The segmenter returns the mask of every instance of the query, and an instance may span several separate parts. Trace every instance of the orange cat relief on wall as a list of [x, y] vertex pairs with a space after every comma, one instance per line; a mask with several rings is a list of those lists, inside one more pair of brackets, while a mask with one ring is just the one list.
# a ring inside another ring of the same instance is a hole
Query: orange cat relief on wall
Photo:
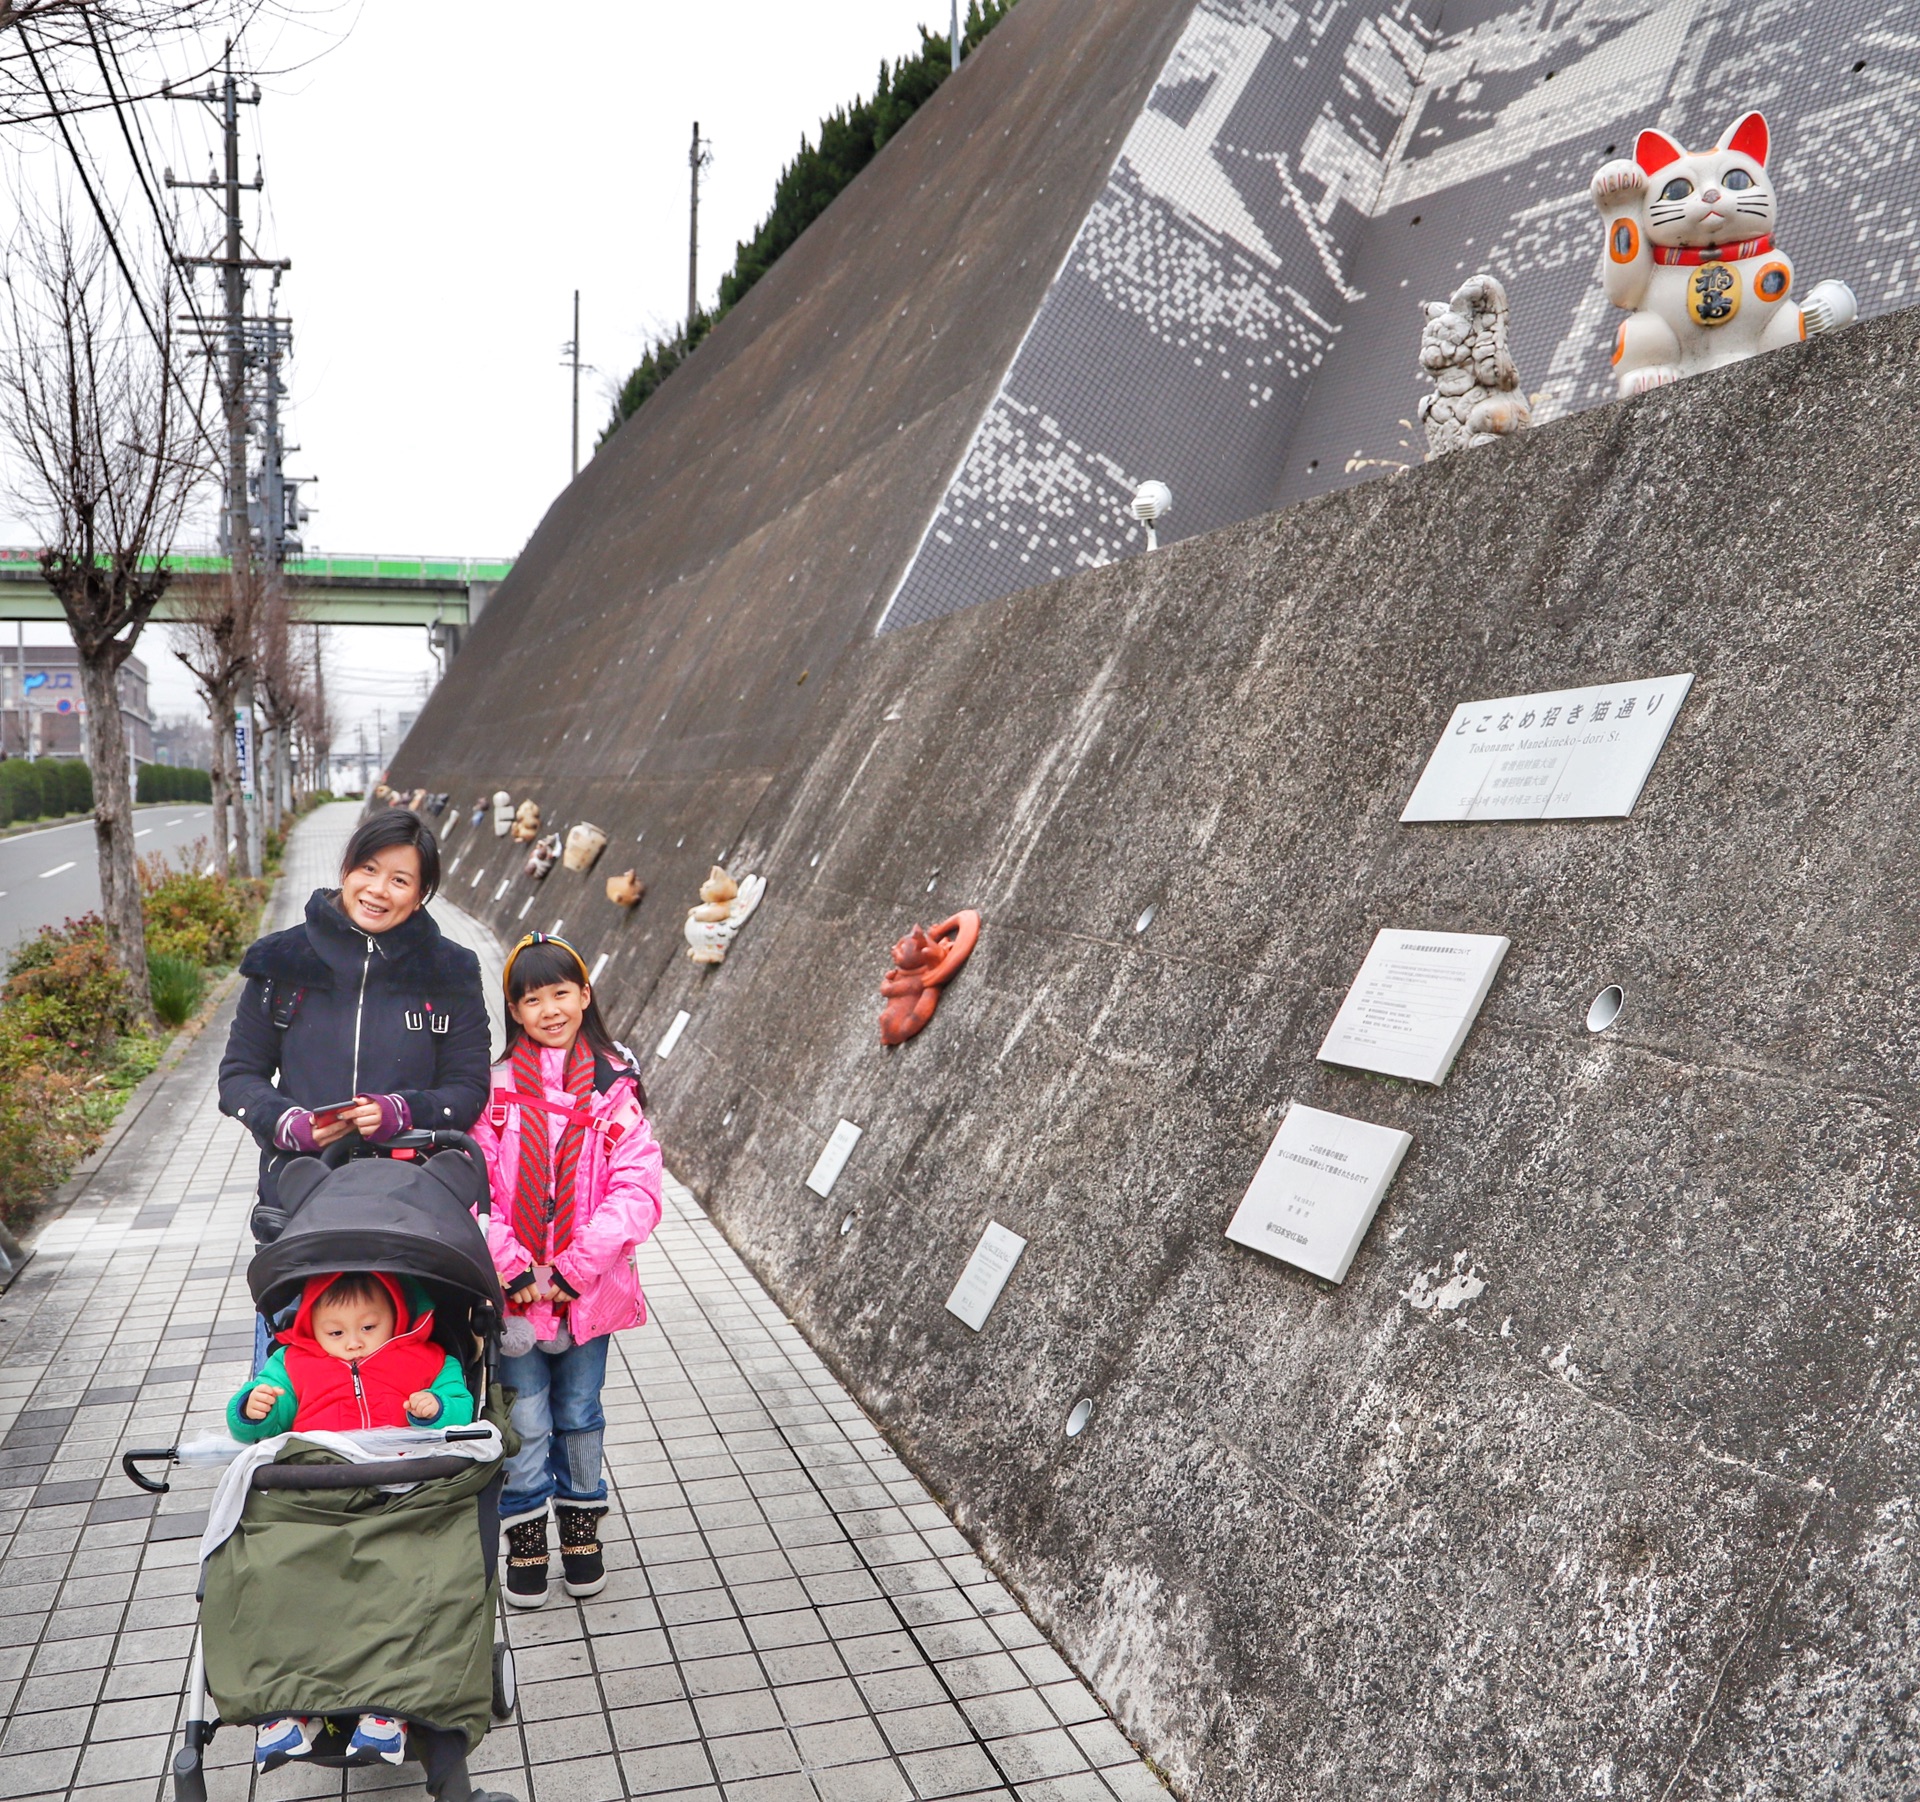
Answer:
[[896, 1047], [920, 1032], [934, 1016], [941, 988], [958, 972], [970, 956], [981, 930], [981, 916], [976, 910], [964, 910], [928, 930], [917, 925], [892, 948], [894, 967], [884, 975], [880, 987], [886, 1004], [878, 1018], [882, 1045]]

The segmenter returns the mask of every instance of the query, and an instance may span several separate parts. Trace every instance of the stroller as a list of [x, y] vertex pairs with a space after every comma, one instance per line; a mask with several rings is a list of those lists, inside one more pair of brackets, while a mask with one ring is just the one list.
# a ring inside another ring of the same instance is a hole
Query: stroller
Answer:
[[[497, 1565], [502, 1457], [433, 1452], [429, 1435], [414, 1432], [408, 1457], [355, 1463], [296, 1440], [250, 1474], [238, 1525], [203, 1562], [183, 1740], [172, 1761], [175, 1802], [207, 1802], [203, 1753], [219, 1726], [251, 1724], [289, 1714], [328, 1718], [305, 1762], [342, 1766], [355, 1717], [369, 1711], [406, 1720], [409, 1759], [419, 1759], [435, 1802], [512, 1802], [472, 1787], [466, 1761], [493, 1719], [510, 1719], [516, 1700], [512, 1652], [495, 1628], [501, 1616]], [[281, 1167], [276, 1205], [255, 1209], [256, 1252], [247, 1275], [255, 1305], [270, 1318], [297, 1298], [309, 1278], [344, 1269], [376, 1269], [416, 1280], [434, 1303], [433, 1339], [459, 1359], [476, 1401], [475, 1425], [438, 1434], [442, 1441], [502, 1439], [508, 1455], [507, 1395], [493, 1386], [504, 1297], [473, 1208], [489, 1208], [488, 1180], [479, 1147], [463, 1132], [411, 1132], [374, 1150], [348, 1141]], [[144, 1490], [165, 1491], [140, 1465], [182, 1461], [182, 1447], [127, 1452], [122, 1468]]]

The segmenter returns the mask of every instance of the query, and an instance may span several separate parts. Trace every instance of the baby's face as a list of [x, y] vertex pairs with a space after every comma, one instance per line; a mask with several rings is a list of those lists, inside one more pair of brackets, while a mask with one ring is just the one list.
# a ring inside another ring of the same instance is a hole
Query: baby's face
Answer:
[[378, 1301], [322, 1301], [313, 1308], [312, 1323], [315, 1337], [323, 1350], [342, 1360], [357, 1360], [368, 1356], [394, 1336], [395, 1314], [391, 1301], [383, 1295]]

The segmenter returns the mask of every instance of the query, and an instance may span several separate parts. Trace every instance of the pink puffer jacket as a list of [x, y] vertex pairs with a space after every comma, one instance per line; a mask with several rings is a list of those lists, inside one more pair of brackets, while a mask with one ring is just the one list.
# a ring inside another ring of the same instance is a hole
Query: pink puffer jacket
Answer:
[[[662, 1155], [639, 1104], [636, 1078], [625, 1072], [591, 1097], [587, 1110], [601, 1124], [588, 1128], [576, 1175], [576, 1218], [572, 1243], [553, 1260], [553, 1268], [579, 1295], [564, 1312], [574, 1340], [585, 1341], [644, 1322], [647, 1313], [631, 1254], [650, 1235], [661, 1217]], [[490, 1102], [472, 1130], [488, 1163], [492, 1203], [487, 1229], [491, 1253], [504, 1286], [538, 1261], [512, 1234], [512, 1211], [521, 1133], [534, 1121], [546, 1127], [555, 1146], [568, 1122], [560, 1115], [502, 1101], [516, 1087], [509, 1062], [492, 1068]], [[562, 1085], [563, 1053], [542, 1049], [541, 1065], [547, 1098], [569, 1109], [574, 1103]], [[527, 1311], [537, 1339], [552, 1340], [562, 1317], [542, 1301]]]

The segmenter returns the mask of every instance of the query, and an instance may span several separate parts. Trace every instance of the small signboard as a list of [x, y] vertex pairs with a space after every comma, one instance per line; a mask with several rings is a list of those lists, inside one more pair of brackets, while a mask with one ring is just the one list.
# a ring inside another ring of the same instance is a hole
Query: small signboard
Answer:
[[1447, 726], [1400, 817], [1403, 823], [1624, 817], [1630, 815], [1693, 679], [1689, 673], [1651, 679], [1461, 704]]
[[685, 1010], [680, 1010], [656, 1047], [656, 1056], [660, 1059], [667, 1059], [673, 1051], [690, 1020], [690, 1013]]
[[1320, 1060], [1436, 1085], [1444, 1080], [1491, 986], [1510, 943], [1504, 936], [1386, 929], [1378, 933], [1319, 1050]]
[[1293, 1102], [1226, 1231], [1230, 1239], [1336, 1283], [1344, 1279], [1378, 1205], [1412, 1141], [1408, 1133], [1359, 1121]]
[[248, 801], [254, 800], [254, 776], [252, 750], [251, 721], [246, 709], [236, 709], [234, 725], [234, 744], [237, 776], [243, 798]]
[[830, 1195], [837, 1179], [862, 1135], [862, 1128], [843, 1118], [839, 1122], [827, 1141], [805, 1181], [805, 1187], [823, 1198]]
[[996, 1222], [990, 1221], [945, 1305], [947, 1309], [974, 1331], [980, 1331], [1028, 1243], [1026, 1239]]

